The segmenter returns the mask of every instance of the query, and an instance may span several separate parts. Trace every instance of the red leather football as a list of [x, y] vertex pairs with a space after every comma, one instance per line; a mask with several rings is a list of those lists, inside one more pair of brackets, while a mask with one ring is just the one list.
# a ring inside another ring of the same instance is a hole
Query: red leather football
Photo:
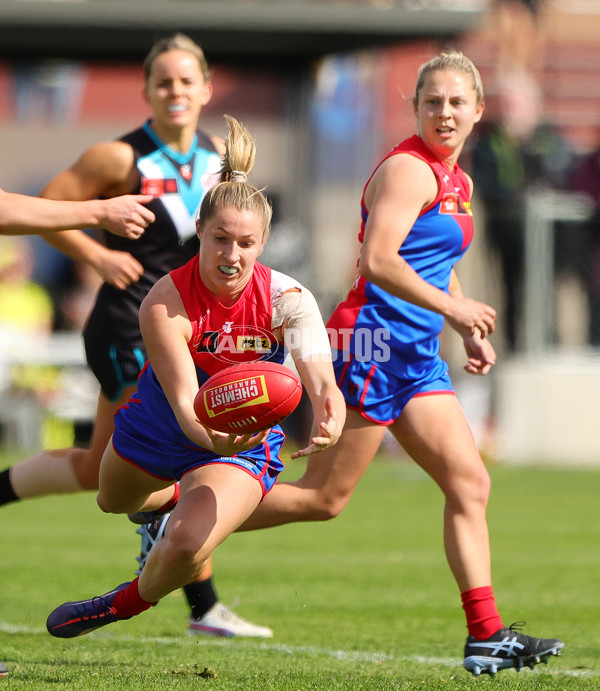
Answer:
[[211, 376], [201, 387], [194, 401], [194, 408], [199, 420], [204, 425], [220, 432], [242, 434], [260, 431], [271, 427], [285, 419], [297, 406], [302, 396], [302, 385], [295, 373], [285, 366], [267, 361], [259, 361], [229, 367]]

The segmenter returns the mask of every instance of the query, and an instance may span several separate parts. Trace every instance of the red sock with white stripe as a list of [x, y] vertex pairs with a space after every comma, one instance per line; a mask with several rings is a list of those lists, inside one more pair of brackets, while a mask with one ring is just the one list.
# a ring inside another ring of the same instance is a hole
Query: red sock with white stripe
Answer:
[[135, 578], [128, 587], [116, 594], [112, 604], [120, 618], [129, 618], [138, 614], [150, 608], [154, 603], [143, 600], [139, 594], [138, 585], [138, 578]]
[[462, 603], [467, 619], [467, 626], [469, 634], [479, 640], [484, 640], [491, 637], [498, 630], [503, 627], [503, 623], [496, 606], [493, 590], [491, 586], [470, 589], [461, 594]]

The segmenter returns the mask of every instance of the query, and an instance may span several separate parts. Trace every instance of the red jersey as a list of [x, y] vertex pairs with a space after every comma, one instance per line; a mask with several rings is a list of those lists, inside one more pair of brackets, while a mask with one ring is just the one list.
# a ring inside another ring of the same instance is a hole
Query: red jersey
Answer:
[[284, 358], [283, 343], [278, 342], [272, 332], [272, 270], [256, 262], [251, 279], [241, 295], [232, 306], [225, 306], [206, 288], [199, 274], [199, 257], [197, 256], [182, 267], [171, 272], [170, 275], [181, 297], [193, 330], [188, 346], [197, 368], [200, 385], [211, 375], [229, 365], [261, 359], [282, 363]]

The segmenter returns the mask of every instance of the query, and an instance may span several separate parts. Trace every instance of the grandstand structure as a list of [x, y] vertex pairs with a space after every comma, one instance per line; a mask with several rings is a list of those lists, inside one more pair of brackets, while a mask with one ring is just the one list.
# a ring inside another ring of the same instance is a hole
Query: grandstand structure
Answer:
[[487, 0], [301, 0], [78, 0], [3, 0], [0, 4], [0, 55], [39, 57], [61, 54], [66, 57], [89, 58], [141, 59], [156, 36], [183, 29], [202, 45], [214, 61], [262, 61], [275, 59], [279, 62], [305, 61], [330, 53], [376, 47], [412, 37], [454, 36], [477, 22]]

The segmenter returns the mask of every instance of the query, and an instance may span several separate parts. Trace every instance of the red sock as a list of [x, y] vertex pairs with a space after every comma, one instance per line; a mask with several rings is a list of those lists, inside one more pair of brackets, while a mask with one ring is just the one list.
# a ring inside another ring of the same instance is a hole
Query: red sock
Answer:
[[119, 617], [128, 618], [136, 615], [148, 609], [155, 603], [147, 602], [140, 597], [138, 589], [138, 578], [135, 578], [128, 587], [116, 594], [113, 602], [113, 606], [116, 610]]
[[468, 633], [481, 641], [490, 637], [503, 626], [501, 618], [496, 607], [492, 586], [485, 587], [473, 588], [462, 593], [461, 597], [467, 620]]
[[174, 486], [174, 494], [164, 505], [160, 507], [157, 511], [164, 513], [166, 513], [175, 507], [178, 502], [180, 493], [180, 486], [178, 482]]

